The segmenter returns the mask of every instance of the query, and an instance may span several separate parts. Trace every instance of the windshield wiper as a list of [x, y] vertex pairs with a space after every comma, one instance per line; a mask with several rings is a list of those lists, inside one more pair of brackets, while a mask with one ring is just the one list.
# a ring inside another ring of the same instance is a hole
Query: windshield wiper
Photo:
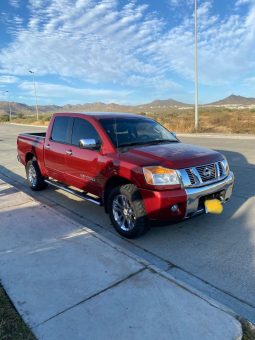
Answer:
[[153, 144], [166, 143], [175, 143], [179, 141], [177, 140], [156, 140], [152, 141], [146, 143], [148, 144], [152, 144], [153, 146]]
[[127, 143], [119, 144], [118, 147], [125, 147], [130, 146], [141, 145], [149, 143], [147, 142], [133, 142], [131, 143]]
[[162, 143], [174, 143], [179, 141], [177, 140], [154, 140], [152, 141], [136, 142], [128, 143], [124, 143], [117, 146], [120, 147], [126, 147], [140, 145], [152, 145]]

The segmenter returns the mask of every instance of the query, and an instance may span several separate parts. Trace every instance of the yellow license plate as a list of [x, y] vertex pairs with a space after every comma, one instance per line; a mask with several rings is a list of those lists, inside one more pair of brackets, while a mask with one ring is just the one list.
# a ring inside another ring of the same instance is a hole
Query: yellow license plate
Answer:
[[205, 200], [204, 205], [205, 205], [205, 209], [206, 213], [219, 214], [221, 214], [223, 210], [223, 206], [220, 200], [216, 199], [207, 199], [209, 200]]

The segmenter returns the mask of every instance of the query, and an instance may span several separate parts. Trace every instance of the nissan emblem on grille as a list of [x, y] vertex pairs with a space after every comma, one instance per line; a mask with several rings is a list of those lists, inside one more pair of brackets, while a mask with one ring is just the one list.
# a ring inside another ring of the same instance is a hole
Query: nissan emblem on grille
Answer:
[[208, 178], [211, 176], [211, 170], [207, 167], [206, 167], [203, 172], [203, 175]]

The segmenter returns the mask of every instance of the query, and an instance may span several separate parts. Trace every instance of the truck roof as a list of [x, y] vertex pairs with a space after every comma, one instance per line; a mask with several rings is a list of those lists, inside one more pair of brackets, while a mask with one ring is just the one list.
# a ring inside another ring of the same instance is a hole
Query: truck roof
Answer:
[[[77, 116], [77, 115], [94, 117], [94, 118], [98, 119], [105, 118], [125, 118], [136, 117], [143, 118], [143, 116], [141, 115], [131, 113], [123, 112], [60, 112], [58, 113], [53, 114], [56, 115], [68, 115], [72, 116], [73, 115]], [[146, 118], [145, 116], [144, 118]]]

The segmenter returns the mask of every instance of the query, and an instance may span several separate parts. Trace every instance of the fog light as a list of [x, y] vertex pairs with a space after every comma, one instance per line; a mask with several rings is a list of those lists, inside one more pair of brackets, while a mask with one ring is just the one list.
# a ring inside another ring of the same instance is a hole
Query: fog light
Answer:
[[170, 209], [172, 211], [170, 212], [176, 213], [179, 209], [177, 204], [173, 204], [175, 205], [172, 205]]

